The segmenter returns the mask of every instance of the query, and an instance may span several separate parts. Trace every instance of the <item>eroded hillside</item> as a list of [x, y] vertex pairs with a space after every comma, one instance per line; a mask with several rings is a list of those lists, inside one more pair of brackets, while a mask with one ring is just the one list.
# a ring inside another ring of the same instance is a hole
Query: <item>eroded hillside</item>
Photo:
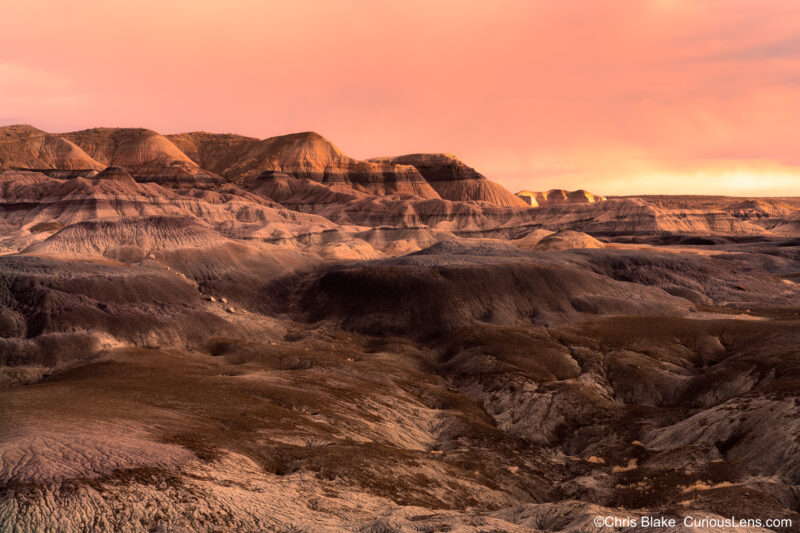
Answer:
[[314, 133], [264, 139], [202, 133], [163, 136], [149, 130], [99, 129], [52, 135], [26, 126], [0, 129], [0, 515], [2, 531], [595, 531], [594, 516], [780, 516], [800, 525], [800, 388], [800, 200], [711, 197], [604, 198], [589, 194], [530, 193], [530, 205], [452, 157], [435, 153], [357, 161]]

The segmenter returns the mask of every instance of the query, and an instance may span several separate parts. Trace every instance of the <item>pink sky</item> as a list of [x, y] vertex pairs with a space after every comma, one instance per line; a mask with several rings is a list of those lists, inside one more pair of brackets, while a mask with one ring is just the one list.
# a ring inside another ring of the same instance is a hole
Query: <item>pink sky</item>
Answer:
[[200, 129], [265, 137], [302, 130], [317, 130], [354, 158], [424, 151], [450, 152], [511, 189], [585, 188], [604, 194], [709, 193], [752, 195], [800, 195], [800, 4], [788, 0], [518, 1], [294, 1], [55, 1], [3, 2], [0, 19], [0, 124], [28, 123], [55, 133], [97, 126], [142, 126], [166, 133]]

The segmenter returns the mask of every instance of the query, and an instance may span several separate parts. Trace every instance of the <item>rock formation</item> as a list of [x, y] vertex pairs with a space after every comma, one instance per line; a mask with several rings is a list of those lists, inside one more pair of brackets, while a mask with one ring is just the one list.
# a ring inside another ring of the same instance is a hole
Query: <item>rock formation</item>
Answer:
[[47, 169], [70, 170], [103, 169], [103, 164], [95, 160], [77, 145], [60, 136], [47, 133], [27, 125], [0, 127], [0, 170], [21, 169]]
[[443, 199], [455, 201], [478, 201], [500, 206], [511, 206], [522, 207], [526, 205], [500, 185], [488, 179], [450, 154], [410, 154], [404, 156], [376, 158], [371, 161], [410, 165], [417, 169]]
[[545, 192], [536, 192], [525, 190], [517, 192], [516, 196], [522, 199], [528, 205], [534, 207], [545, 205], [560, 204], [585, 203], [592, 203], [606, 200], [606, 197], [594, 194], [584, 190], [567, 191], [562, 189], [552, 189]]
[[401, 194], [432, 198], [439, 196], [414, 168], [410, 166], [360, 161], [346, 156], [337, 147], [315, 132], [305, 132], [259, 140], [234, 136], [220, 136], [216, 138], [210, 134], [198, 133], [173, 136], [176, 141], [192, 153], [197, 161], [215, 169], [220, 175], [242, 182], [256, 178], [265, 172], [280, 172], [299, 179], [307, 179], [328, 185], [346, 185], [371, 194]]
[[563, 250], [572, 249], [601, 248], [604, 246], [601, 242], [585, 233], [568, 230], [562, 230], [543, 237], [535, 246], [535, 250]]

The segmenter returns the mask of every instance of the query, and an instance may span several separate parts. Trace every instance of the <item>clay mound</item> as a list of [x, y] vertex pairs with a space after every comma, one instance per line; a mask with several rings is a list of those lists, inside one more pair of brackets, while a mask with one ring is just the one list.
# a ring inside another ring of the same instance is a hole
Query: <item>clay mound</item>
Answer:
[[14, 125], [0, 128], [0, 170], [15, 169], [49, 169], [72, 170], [102, 169], [103, 165], [95, 160], [79, 147], [67, 140], [26, 125]]
[[[226, 161], [209, 163], [212, 168], [221, 168], [232, 161], [234, 162], [219, 172], [224, 176], [247, 184], [266, 171], [278, 171], [292, 176], [327, 184], [347, 184], [358, 190], [372, 194], [402, 194], [433, 198], [439, 197], [437, 193], [413, 167], [356, 160], [345, 155], [335, 146], [319, 134], [312, 132], [303, 132], [251, 142], [242, 140], [231, 141], [228, 147], [219, 150], [216, 155]], [[216, 146], [210, 141], [198, 147], [198, 160], [212, 159], [212, 155], [202, 153], [202, 146]], [[181, 139], [182, 144], [187, 144], [187, 140]], [[233, 152], [239, 153], [235, 158]]]
[[545, 192], [535, 192], [527, 190], [523, 190], [516, 193], [516, 196], [520, 198], [528, 205], [533, 207], [556, 204], [593, 203], [608, 200], [605, 196], [597, 195], [581, 189], [573, 191], [569, 191], [561, 189], [552, 189]]
[[658, 207], [646, 200], [635, 198], [624, 198], [592, 203], [572, 204], [556, 204], [546, 205], [530, 210], [530, 220], [535, 224], [553, 229], [569, 229], [600, 235], [679, 233], [688, 234], [721, 235], [769, 235], [768, 231], [757, 225], [747, 221], [740, 220], [720, 210], [709, 211], [696, 209]]
[[17, 254], [0, 257], [0, 275], [11, 282], [0, 287], [0, 315], [17, 316], [20, 326], [14, 331], [7, 330], [7, 320], [0, 319], [0, 329], [7, 344], [0, 346], [0, 364], [16, 364], [3, 358], [11, 355], [22, 358], [17, 364], [41, 364], [52, 367], [59, 363], [90, 358], [107, 343], [113, 344], [120, 341], [138, 344], [184, 342], [190, 338], [197, 339], [224, 323], [219, 318], [203, 310], [203, 302], [195, 287], [185, 279], [155, 264], [142, 264], [135, 267], [115, 265], [105, 261], [65, 261], [50, 257]]
[[376, 158], [369, 160], [372, 161], [414, 166], [443, 199], [455, 201], [480, 201], [500, 206], [525, 207], [527, 204], [500, 185], [488, 179], [450, 154], [409, 154], [404, 156]]
[[562, 230], [542, 238], [535, 246], [535, 250], [562, 250], [586, 248], [603, 248], [604, 244], [591, 236], [585, 233], [568, 230]]
[[793, 219], [782, 223], [772, 228], [770, 231], [771, 235], [782, 237], [800, 237], [800, 219]]
[[167, 138], [152, 130], [128, 128], [98, 128], [63, 134], [60, 136], [79, 146], [96, 160], [105, 165], [123, 167], [140, 181], [151, 181], [170, 186], [210, 186], [222, 182], [220, 178], [202, 169]]
[[78, 256], [102, 256], [120, 254], [130, 257], [136, 256], [135, 249], [141, 250], [141, 255], [164, 249], [192, 248], [213, 246], [225, 243], [226, 239], [194, 218], [186, 217], [154, 216], [150, 217], [122, 218], [111, 220], [84, 221], [68, 226], [41, 242], [33, 244], [21, 253], [32, 255]]
[[434, 256], [450, 257], [455, 256], [464, 256], [477, 258], [498, 257], [529, 257], [517, 248], [506, 242], [500, 240], [490, 239], [448, 239], [435, 244], [414, 254], [413, 257]]
[[194, 218], [229, 238], [254, 239], [265, 241], [290, 240], [335, 229], [338, 225], [323, 217], [291, 210], [234, 186], [214, 191], [193, 189], [183, 190], [168, 189], [154, 183], [140, 183], [128, 178], [125, 170], [111, 169], [91, 179], [79, 178], [64, 180], [50, 179], [38, 173], [14, 171], [0, 172], [0, 220], [10, 228], [0, 240], [0, 246], [16, 251], [31, 245], [33, 241], [45, 238], [45, 234], [82, 221], [150, 216], [180, 216]]
[[197, 166], [194, 162], [165, 137], [152, 130], [137, 128], [96, 128], [62, 134], [61, 137], [69, 140], [79, 146], [98, 162], [107, 165], [122, 166], [133, 172], [140, 168], [167, 166], [174, 164], [183, 164], [189, 166]]
[[384, 257], [384, 255], [378, 251], [365, 241], [357, 239], [347, 241], [328, 244], [319, 250], [318, 254], [322, 257], [327, 259], [348, 261], [365, 260], [371, 260]]
[[[754, 474], [776, 474], [795, 483], [800, 481], [800, 448], [796, 439], [788, 437], [800, 431], [798, 404], [791, 398], [782, 399], [776, 397], [735, 398], [703, 411], [676, 424], [648, 432], [646, 439], [647, 445], [659, 451], [689, 444], [701, 443], [711, 446], [716, 445], [724, 450], [727, 459], [740, 461]], [[736, 424], [731, 423], [731, 412], [736, 412]], [[782, 431], [775, 431], [775, 428], [786, 428]], [[750, 438], [743, 438], [738, 435], [746, 435]]]
[[[33, 170], [4, 170], [0, 172], [0, 187], [5, 187], [4, 191], [19, 186], [28, 186], [40, 183], [50, 182], [52, 180], [47, 175], [41, 172]], [[7, 198], [6, 193], [1, 198]]]
[[749, 306], [756, 302], [769, 306], [792, 305], [792, 299], [797, 296], [793, 285], [788, 285], [768, 270], [775, 267], [767, 263], [760, 266], [755, 260], [756, 256], [750, 254], [706, 257], [693, 254], [672, 253], [655, 250], [627, 250], [606, 248], [601, 250], [591, 249], [573, 251], [571, 260], [584, 265], [593, 271], [621, 281], [660, 287], [671, 294], [685, 298], [697, 303], [729, 304], [733, 302], [748, 302]]
[[417, 228], [424, 227], [455, 233], [464, 236], [483, 236], [485, 232], [501, 231], [530, 222], [531, 218], [527, 209], [509, 208], [474, 202], [458, 202], [439, 199], [422, 200], [399, 197], [377, 197], [373, 196], [352, 201], [346, 204], [325, 206], [315, 212], [341, 224], [354, 224], [373, 227]]
[[84, 220], [107, 217], [168, 214], [172, 215], [183, 214], [182, 210], [175, 203], [176, 195], [155, 184], [141, 184], [127, 178], [123, 171], [110, 170], [105, 176], [119, 176], [123, 179], [76, 178], [65, 180], [50, 179], [43, 176], [34, 179], [29, 173], [24, 179], [0, 180], [0, 192], [2, 196], [0, 203], [0, 217], [16, 227], [25, 227], [41, 223], [57, 221], [64, 226]]
[[[286, 247], [250, 241], [246, 242], [229, 240], [224, 243], [212, 246], [161, 250], [153, 253], [160, 264], [166, 264], [175, 272], [179, 272], [195, 283], [202, 293], [218, 300], [224, 297], [238, 309], [248, 309], [255, 312], [272, 313], [286, 302], [287, 279], [299, 272], [305, 272], [325, 262], [316, 254], [300, 252]], [[258, 334], [263, 335], [263, 330], [259, 330]], [[284, 280], [276, 283], [279, 278]]]
[[259, 142], [259, 139], [233, 134], [217, 134], [205, 132], [191, 132], [165, 136], [199, 166], [205, 169], [220, 175], [225, 174], [227, 170], [235, 165], [242, 154]]
[[179, 209], [212, 225], [218, 231], [230, 238], [269, 240], [291, 239], [300, 235], [307, 236], [336, 229], [337, 225], [323, 217], [284, 208], [283, 206], [231, 184], [213, 191], [196, 189], [180, 190], [172, 198], [172, 204]]
[[477, 255], [455, 261], [446, 253], [409, 256], [325, 272], [305, 287], [302, 305], [310, 321], [329, 320], [346, 329], [373, 335], [409, 335], [416, 338], [435, 336], [481, 322], [509, 326], [539, 325], [581, 314], [604, 314], [659, 315], [667, 312], [676, 316], [684, 315], [689, 306], [686, 300], [670, 296], [661, 290], [620, 282], [567, 265], [534, 263], [521, 257], [499, 258], [493, 261], [475, 261]]
[[510, 243], [524, 250], [534, 250], [541, 240], [554, 233], [552, 231], [541, 228], [536, 228], [524, 237], [511, 240]]
[[458, 240], [458, 238], [450, 232], [425, 228], [392, 228], [384, 227], [371, 229], [367, 231], [355, 234], [358, 238], [367, 242], [376, 249], [389, 256], [398, 256], [420, 251], [442, 241]]
[[110, 166], [92, 177], [93, 179], [100, 180], [109, 180], [122, 182], [133, 185], [136, 182], [128, 171], [121, 167], [114, 166]]
[[296, 178], [282, 172], [272, 171], [264, 171], [250, 187], [250, 191], [287, 207], [303, 211], [314, 210], [329, 204], [344, 204], [355, 199], [366, 198], [369, 194], [358, 191], [347, 185], [340, 183], [327, 185], [305, 178]]
[[754, 220], [785, 217], [790, 216], [796, 212], [788, 203], [779, 200], [757, 199], [747, 199], [740, 202], [735, 203], [725, 208], [725, 211], [737, 218], [748, 220]]
[[315, 132], [303, 132], [264, 139], [250, 146], [233, 166], [227, 169], [226, 174], [247, 175], [256, 172], [256, 176], [266, 170], [277, 170], [298, 177], [305, 177], [319, 181], [344, 181], [344, 167], [351, 161], [337, 147]]

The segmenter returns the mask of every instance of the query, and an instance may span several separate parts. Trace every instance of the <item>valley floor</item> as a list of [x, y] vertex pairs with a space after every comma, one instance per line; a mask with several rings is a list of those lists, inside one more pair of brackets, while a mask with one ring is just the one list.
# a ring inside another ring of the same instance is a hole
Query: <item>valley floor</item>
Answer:
[[527, 252], [498, 241], [461, 239], [398, 258], [305, 265], [295, 272], [257, 280], [266, 263], [237, 263], [237, 276], [214, 272], [213, 256], [158, 256], [135, 263], [84, 261], [14, 255], [0, 258], [4, 292], [3, 387], [0, 391], [0, 524], [5, 531], [597, 531], [595, 517], [638, 518], [642, 516], [780, 518], [800, 523], [800, 288], [793, 281], [800, 257], [795, 248], [747, 244], [716, 248], [638, 246]]

